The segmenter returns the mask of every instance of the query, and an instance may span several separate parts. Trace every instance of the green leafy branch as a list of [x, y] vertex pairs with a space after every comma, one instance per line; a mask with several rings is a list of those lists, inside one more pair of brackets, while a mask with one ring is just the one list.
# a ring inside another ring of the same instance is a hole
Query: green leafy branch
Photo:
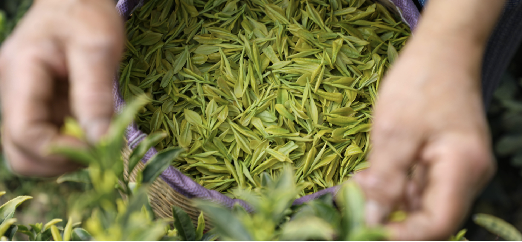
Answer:
[[[303, 188], [296, 185], [294, 181], [293, 172], [287, 167], [278, 179], [274, 180], [267, 174], [263, 174], [262, 187], [251, 192], [237, 191], [240, 197], [249, 203], [255, 212], [249, 213], [242, 207], [238, 205], [234, 206], [231, 210], [212, 202], [200, 200], [195, 203], [211, 220], [220, 239], [229, 240], [379, 240], [388, 238], [386, 232], [380, 228], [369, 228], [365, 225], [363, 212], [364, 202], [361, 190], [352, 182], [344, 184], [340, 189], [335, 199], [331, 195], [327, 195], [299, 206], [291, 206], [294, 200]], [[334, 200], [338, 207], [334, 206]]]

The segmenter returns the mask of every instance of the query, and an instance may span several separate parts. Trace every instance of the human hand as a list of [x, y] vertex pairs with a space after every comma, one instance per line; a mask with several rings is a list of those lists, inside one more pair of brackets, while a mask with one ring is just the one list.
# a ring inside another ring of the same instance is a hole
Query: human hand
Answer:
[[49, 148], [54, 145], [85, 146], [84, 142], [70, 136], [60, 134], [59, 130], [66, 116], [74, 116], [85, 131], [88, 142], [95, 142], [107, 131], [113, 111], [112, 81], [122, 54], [124, 37], [123, 22], [114, 6], [114, 0], [37, 0], [9, 39], [4, 43], [0, 53], [0, 96], [3, 114], [2, 141], [5, 155], [13, 172], [28, 176], [55, 176], [76, 169], [78, 165], [62, 157], [49, 155]]
[[489, 139], [480, 92], [478, 63], [466, 65], [460, 56], [452, 56], [453, 51], [441, 49], [428, 49], [415, 46], [409, 46], [385, 79], [375, 111], [375, 117], [372, 133], [372, 151], [370, 157], [371, 167], [356, 176], [366, 194], [368, 201], [366, 211], [367, 221], [370, 225], [386, 222], [386, 216], [395, 209], [401, 209], [409, 212], [405, 222], [385, 224], [392, 232], [393, 240], [445, 240], [459, 226], [467, 212], [471, 203], [477, 194], [493, 175], [495, 166], [491, 155]]
[[[356, 175], [356, 179], [361, 185], [368, 199], [366, 210], [367, 223], [371, 225], [383, 223], [390, 229], [394, 240], [445, 240], [458, 228], [476, 195], [489, 180], [494, 173], [495, 166], [491, 154], [489, 138], [481, 96], [480, 85], [480, 69], [481, 51], [459, 39], [450, 37], [440, 42], [424, 38], [420, 35], [414, 36], [384, 80], [374, 113], [375, 117], [371, 136], [372, 140], [372, 149], [369, 159], [372, 165], [369, 169]], [[387, 216], [396, 208], [409, 212], [406, 221], [395, 223], [386, 223]]]
[[[491, 1], [486, 4], [478, 4], [473, 0], [440, 0], [430, 1], [414, 34], [385, 78], [376, 104], [373, 128], [371, 136], [372, 148], [369, 158], [371, 165], [369, 169], [356, 175], [356, 179], [361, 185], [368, 199], [366, 206], [366, 220], [369, 225], [384, 223], [395, 240], [446, 240], [460, 225], [476, 195], [494, 174], [495, 166], [491, 152], [480, 87], [480, 71], [482, 58], [489, 35], [505, 1]], [[407, 219], [401, 222], [388, 222], [387, 216], [396, 209], [408, 211]]]

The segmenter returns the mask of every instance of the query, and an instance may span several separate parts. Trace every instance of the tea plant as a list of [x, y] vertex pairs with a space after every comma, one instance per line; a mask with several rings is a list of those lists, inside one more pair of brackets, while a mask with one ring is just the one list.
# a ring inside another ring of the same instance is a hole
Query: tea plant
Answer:
[[[17, 230], [21, 233], [26, 234], [30, 240], [46, 240], [50, 239], [59, 240], [88, 240], [92, 239], [101, 240], [158, 240], [166, 235], [166, 221], [155, 218], [148, 202], [147, 193], [148, 187], [182, 150], [178, 148], [166, 149], [150, 159], [143, 170], [137, 172], [137, 182], [131, 182], [124, 174], [124, 163], [121, 153], [124, 143], [124, 132], [138, 110], [148, 102], [147, 98], [139, 97], [128, 105], [115, 119], [111, 125], [107, 135], [99, 142], [86, 148], [56, 147], [51, 148], [53, 153], [60, 154], [85, 165], [85, 169], [59, 177], [58, 182], [69, 181], [86, 183], [90, 188], [70, 200], [71, 211], [67, 225], [63, 229], [56, 226], [62, 220], [56, 219], [43, 226], [39, 224], [27, 226], [15, 225], [16, 220], [12, 218], [16, 207], [31, 197], [19, 197], [10, 201], [1, 207], [0, 212], [4, 216], [0, 232], [7, 235], [5, 239], [12, 239]], [[129, 158], [128, 171], [132, 172], [147, 150], [161, 140], [163, 134], [157, 133], [149, 136], [133, 151]], [[85, 136], [81, 129], [73, 120], [67, 120], [63, 132], [81, 139]], [[77, 227], [83, 218], [87, 218], [84, 224], [85, 230]]]
[[[17, 220], [14, 217], [15, 209], [22, 203], [27, 200], [33, 198], [29, 196], [20, 196], [15, 198], [0, 206], [0, 236], [3, 240], [12, 239], [16, 232], [17, 228], [15, 224]], [[4, 195], [7, 192], [0, 192], [0, 197]]]
[[363, 214], [364, 202], [362, 192], [353, 182], [345, 183], [339, 190], [335, 199], [331, 195], [327, 195], [299, 206], [292, 206], [293, 202], [303, 187], [295, 185], [292, 169], [286, 169], [278, 179], [274, 180], [266, 173], [262, 175], [262, 186], [252, 192], [236, 191], [236, 193], [250, 205], [254, 212], [249, 214], [243, 207], [238, 205], [230, 209], [223, 207], [212, 202], [199, 200], [194, 203], [210, 218], [215, 228], [215, 232], [220, 239], [229, 240], [379, 240], [386, 239], [387, 235], [383, 229], [366, 227]]
[[[85, 149], [64, 147], [54, 147], [52, 151], [87, 165], [86, 169], [60, 177], [59, 181], [76, 181], [90, 184], [92, 188], [86, 191], [72, 202], [71, 218], [75, 221], [86, 216], [90, 217], [85, 221], [85, 228], [97, 240], [159, 240], [165, 233], [165, 221], [156, 219], [148, 203], [147, 192], [148, 187], [174, 159], [181, 152], [181, 148], [173, 148], [164, 150], [151, 158], [142, 171], [138, 171], [137, 182], [130, 182], [129, 177], [124, 175], [124, 163], [121, 151], [125, 143], [123, 138], [126, 127], [132, 122], [134, 115], [149, 101], [143, 97], [138, 97], [125, 108], [115, 119], [111, 125], [107, 134], [100, 142]], [[147, 150], [161, 140], [164, 136], [160, 133], [156, 133], [147, 137], [130, 155], [127, 170], [132, 172]], [[79, 138], [83, 138], [82, 130], [73, 121], [68, 121], [63, 131]]]
[[206, 228], [205, 221], [202, 211], [199, 216], [198, 219], [197, 227], [194, 227], [190, 218], [187, 213], [180, 208], [173, 205], [174, 229], [167, 232], [167, 235], [176, 240], [187, 241], [205, 241], [212, 240], [216, 239], [216, 235], [212, 233], [203, 233]]

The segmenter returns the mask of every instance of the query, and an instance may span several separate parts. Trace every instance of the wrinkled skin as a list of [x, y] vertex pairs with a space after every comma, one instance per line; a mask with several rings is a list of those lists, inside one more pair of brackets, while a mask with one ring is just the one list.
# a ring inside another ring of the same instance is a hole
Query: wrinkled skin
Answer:
[[123, 22], [115, 8], [113, 0], [36, 0], [33, 6], [8, 40], [3, 44], [0, 54], [0, 81], [3, 125], [2, 130], [2, 142], [5, 155], [12, 171], [21, 175], [46, 177], [58, 175], [77, 168], [76, 164], [62, 157], [49, 155], [49, 148], [53, 145], [64, 145], [83, 146], [84, 142], [69, 136], [62, 135], [58, 132], [65, 116], [74, 116], [86, 131], [88, 141], [93, 142], [106, 132], [113, 113], [112, 79], [117, 70], [117, 66], [122, 54], [124, 37]]
[[[482, 102], [480, 83], [481, 61], [489, 34], [503, 5], [502, 1], [490, 1], [479, 4], [472, 0], [453, 1], [449, 0], [436, 0], [429, 3], [416, 31], [383, 81], [374, 114], [374, 122], [371, 134], [372, 151], [369, 157], [371, 168], [356, 175], [356, 179], [362, 187], [368, 200], [366, 207], [367, 223], [371, 225], [382, 223], [389, 229], [394, 240], [444, 240], [457, 230], [477, 194], [494, 174], [495, 166], [492, 156], [489, 133]], [[405, 210], [409, 214], [404, 222], [387, 223], [387, 217], [393, 210]]]

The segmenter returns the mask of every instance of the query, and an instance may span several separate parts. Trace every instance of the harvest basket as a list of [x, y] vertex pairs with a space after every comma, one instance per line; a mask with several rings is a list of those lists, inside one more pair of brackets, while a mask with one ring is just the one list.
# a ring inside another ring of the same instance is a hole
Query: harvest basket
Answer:
[[[233, 199], [217, 191], [207, 189], [183, 174], [178, 170], [171, 166], [160, 175], [160, 178], [153, 183], [149, 193], [151, 205], [157, 217], [168, 218], [172, 217], [172, 205], [178, 206], [188, 213], [194, 223], [197, 223], [197, 219], [200, 212], [196, 208], [191, 205], [191, 199], [198, 198], [212, 201], [231, 208], [234, 204], [238, 203], [250, 211], [248, 204], [241, 200], [237, 199]], [[411, 0], [380, 0], [379, 2], [385, 6], [399, 17], [413, 29], [416, 25], [419, 14], [417, 9]], [[132, 124], [127, 128], [126, 133], [127, 146], [123, 149], [122, 154], [126, 162], [130, 153], [133, 148], [146, 137], [146, 134], [139, 130], [136, 124]], [[143, 4], [143, 0], [118, 0], [117, 7], [122, 17], [126, 19], [130, 16], [135, 9]], [[295, 200], [294, 204], [299, 204], [314, 199], [327, 193], [335, 193], [338, 187], [331, 187]], [[118, 81], [115, 81], [114, 89], [113, 93], [115, 97], [115, 110], [120, 111], [125, 104], [121, 94], [119, 92]], [[144, 165], [157, 151], [152, 147], [146, 154], [143, 160], [138, 166], [141, 169]], [[135, 173], [127, 175], [134, 179]]]

